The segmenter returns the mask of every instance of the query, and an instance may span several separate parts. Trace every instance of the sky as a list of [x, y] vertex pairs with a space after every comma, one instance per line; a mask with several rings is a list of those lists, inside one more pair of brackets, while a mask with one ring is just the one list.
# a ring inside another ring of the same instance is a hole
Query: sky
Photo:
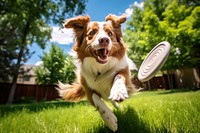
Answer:
[[[140, 1], [142, 0], [88, 0], [88, 2], [86, 4], [86, 10], [84, 14], [82, 15], [89, 15], [92, 21], [104, 21], [106, 16], [109, 14], [121, 15], [121, 14], [125, 13], [127, 17], [127, 19], [132, 15], [132, 11], [133, 11], [131, 7], [133, 5], [137, 6], [141, 8], [143, 7], [143, 2]], [[43, 51], [47, 52], [50, 50], [51, 46], [51, 42], [54, 42], [58, 46], [64, 50], [64, 52], [68, 53], [71, 49], [73, 46], [73, 42], [74, 38], [73, 33], [71, 29], [62, 29], [62, 31], [59, 27], [55, 26], [52, 26], [53, 31], [51, 32], [52, 38], [50, 39], [50, 43], [47, 43], [47, 45], [45, 49], [43, 50], [36, 44], [31, 44], [33, 45], [29, 47], [31, 52], [35, 52], [32, 56], [25, 64], [28, 64], [37, 65], [41, 63], [40, 55], [41, 56], [43, 55]], [[122, 27], [125, 27], [123, 24]]]

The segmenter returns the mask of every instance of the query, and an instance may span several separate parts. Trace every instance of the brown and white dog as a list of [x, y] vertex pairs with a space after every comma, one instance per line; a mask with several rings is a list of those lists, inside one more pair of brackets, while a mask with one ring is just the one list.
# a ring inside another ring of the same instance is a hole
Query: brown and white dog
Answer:
[[123, 40], [121, 28], [121, 24], [126, 21], [126, 15], [118, 16], [113, 15], [109, 15], [105, 18], [105, 22], [91, 21], [89, 16], [81, 16], [69, 19], [65, 21], [64, 26], [66, 28], [73, 28], [75, 35], [75, 43], [73, 49], [76, 53], [79, 61], [78, 71], [77, 75], [78, 79], [78, 83], [70, 84], [64, 84], [58, 83], [60, 96], [64, 98], [67, 101], [79, 101], [85, 97], [87, 97], [88, 101], [98, 110], [103, 119], [106, 124], [111, 130], [116, 131], [118, 127], [117, 123], [117, 119], [113, 112], [111, 111], [101, 99], [110, 100], [117, 109], [118, 105], [117, 102], [125, 100], [130, 94], [137, 91], [131, 81], [131, 76], [129, 68], [128, 58], [126, 54], [126, 45]]

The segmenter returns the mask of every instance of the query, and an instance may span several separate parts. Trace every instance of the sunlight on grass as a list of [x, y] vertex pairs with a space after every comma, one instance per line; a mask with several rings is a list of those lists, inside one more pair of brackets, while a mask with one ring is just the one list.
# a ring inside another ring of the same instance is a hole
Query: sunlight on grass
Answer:
[[[117, 132], [123, 133], [130, 132], [153, 132], [151, 133], [160, 132], [189, 132], [195, 133], [199, 131], [198, 125], [200, 125], [200, 91], [192, 92], [193, 91], [185, 92], [159, 91], [154, 91], [150, 92], [142, 92], [125, 101], [121, 103], [119, 110], [114, 109], [114, 112], [118, 118], [118, 122], [119, 128]], [[87, 132], [95, 133], [102, 132], [107, 133], [111, 132], [104, 124], [100, 116], [96, 110], [90, 105], [86, 102], [82, 102], [77, 104], [67, 103], [59, 101], [55, 102], [50, 102], [29, 104], [19, 105], [6, 106], [0, 105], [0, 132], [3, 133], [24, 133], [28, 132], [33, 133], [37, 132], [38, 133], [89, 133]]]
[[132, 104], [132, 107], [136, 109], [136, 113], [137, 112], [140, 119], [148, 125], [151, 132], [153, 131], [158, 132], [196, 132], [200, 129], [198, 129], [198, 125], [200, 124], [200, 92], [196, 92], [170, 93], [167, 94], [166, 91], [161, 91], [156, 92], [144, 92], [142, 95], [134, 97], [132, 100], [126, 102], [128, 103], [125, 104]]

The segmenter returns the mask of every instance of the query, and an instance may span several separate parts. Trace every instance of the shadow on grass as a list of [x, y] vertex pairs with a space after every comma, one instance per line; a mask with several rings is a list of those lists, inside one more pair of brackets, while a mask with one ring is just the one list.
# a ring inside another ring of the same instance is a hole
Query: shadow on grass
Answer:
[[159, 90], [157, 94], [159, 95], [170, 94], [177, 93], [190, 92], [194, 92], [190, 89], [171, 89], [173, 90], [163, 91], [165, 92], [160, 91]]
[[0, 116], [2, 116], [6, 114], [12, 113], [24, 110], [25, 109], [26, 109], [31, 112], [39, 112], [45, 109], [49, 109], [53, 108], [64, 107], [74, 106], [78, 104], [86, 104], [85, 100], [84, 102], [77, 103], [73, 103], [62, 101], [50, 101], [48, 102], [41, 102], [29, 104], [20, 104], [4, 105], [0, 105]]
[[[118, 120], [118, 131], [117, 129], [116, 133], [145, 133], [150, 132], [149, 129], [149, 127], [141, 120], [139, 118], [136, 111], [131, 107], [130, 108], [129, 106], [122, 110], [119, 110], [121, 109], [114, 111], [114, 113]], [[95, 131], [95, 133], [112, 133], [112, 132], [109, 128], [104, 125], [99, 125], [99, 127], [95, 127], [95, 129], [94, 128], [87, 132], [93, 132]]]

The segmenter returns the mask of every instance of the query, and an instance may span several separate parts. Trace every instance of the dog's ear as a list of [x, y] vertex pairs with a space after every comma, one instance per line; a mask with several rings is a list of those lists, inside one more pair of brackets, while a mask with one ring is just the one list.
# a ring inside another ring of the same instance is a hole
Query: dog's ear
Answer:
[[111, 23], [112, 23], [114, 28], [118, 28], [122, 26], [120, 25], [126, 21], [126, 15], [124, 14], [120, 15], [122, 16], [118, 16], [110, 14], [107, 16], [106, 17], [106, 21], [111, 21]]
[[75, 30], [79, 30], [84, 29], [84, 28], [89, 21], [90, 23], [90, 17], [88, 16], [77, 16], [79, 17], [75, 17], [70, 19], [65, 20], [64, 24], [62, 25], [66, 28], [73, 28]]
[[87, 28], [87, 23], [90, 22], [90, 17], [88, 16], [77, 16], [79, 17], [75, 17], [70, 19], [65, 20], [64, 24], [62, 25], [66, 28], [72, 28], [74, 30], [76, 39], [75, 42], [74, 48], [72, 48], [76, 51], [77, 51], [82, 42], [83, 38], [83, 36], [86, 26]]
[[107, 16], [106, 17], [106, 21], [111, 23], [113, 26], [115, 30], [117, 37], [117, 41], [119, 42], [123, 41], [121, 29], [121, 24], [125, 22], [126, 20], [126, 15], [124, 14], [120, 15], [122, 16], [118, 16], [110, 14]]

